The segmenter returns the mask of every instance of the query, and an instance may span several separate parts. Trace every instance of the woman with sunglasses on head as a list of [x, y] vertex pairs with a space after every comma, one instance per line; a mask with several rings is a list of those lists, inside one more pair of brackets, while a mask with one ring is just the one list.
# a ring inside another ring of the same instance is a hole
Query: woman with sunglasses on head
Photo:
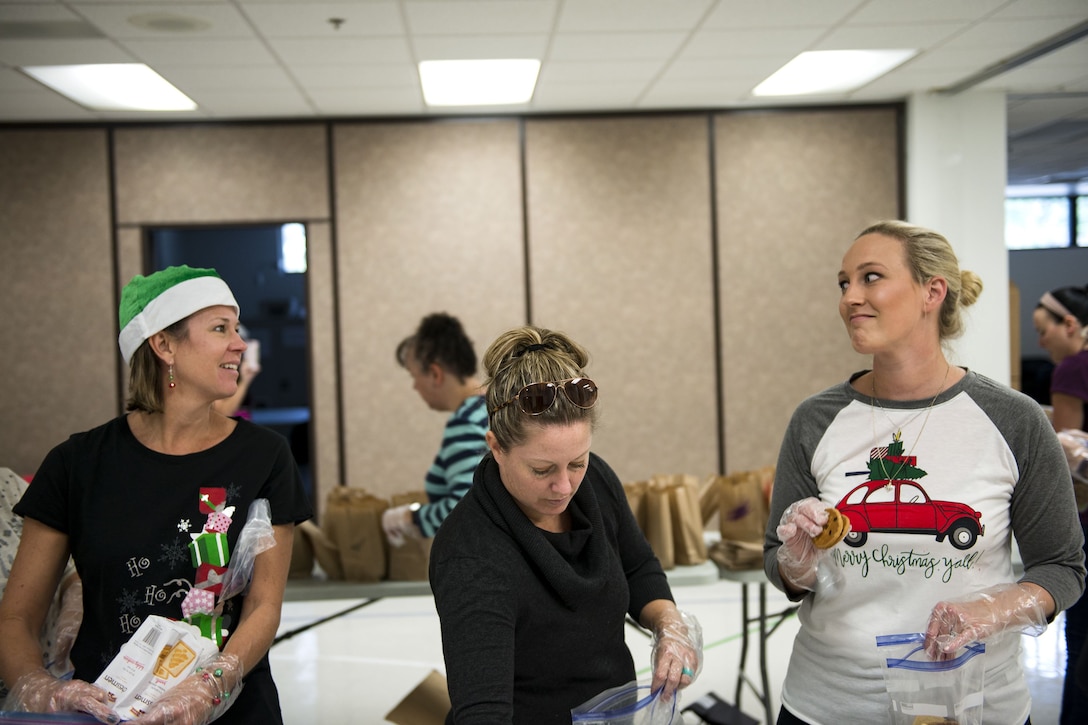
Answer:
[[[938, 233], [900, 221], [885, 221], [862, 230], [844, 256], [838, 277], [840, 314], [855, 351], [872, 357], [872, 367], [802, 402], [791, 419], [779, 455], [765, 540], [765, 570], [770, 580], [800, 605], [800, 622], [783, 687], [779, 725], [838, 722], [891, 723], [894, 719], [877, 637], [916, 633], [920, 641], [911, 663], [943, 663], [976, 641], [985, 643], [982, 721], [989, 725], [1018, 725], [1029, 721], [1031, 698], [1020, 664], [1020, 633], [1039, 634], [1057, 613], [1075, 602], [1084, 588], [1085, 567], [1071, 484], [1064, 454], [1040, 407], [1031, 398], [948, 361], [943, 344], [962, 330], [961, 308], [971, 305], [982, 291], [981, 278], [960, 268], [950, 243]], [[823, 526], [842, 516], [850, 523], [827, 542]], [[1011, 555], [1011, 537], [1018, 542], [1025, 572], [1016, 576]], [[944, 716], [962, 721], [954, 711]]]
[[653, 688], [669, 699], [695, 679], [701, 666], [701, 635], [695, 619], [676, 609], [665, 574], [634, 519], [620, 481], [606, 463], [590, 451], [597, 414], [598, 388], [584, 371], [589, 358], [584, 349], [563, 333], [525, 326], [500, 335], [483, 356], [491, 427], [486, 436], [489, 452], [477, 468], [472, 488], [440, 527], [431, 552], [430, 579], [440, 620], [452, 708], [447, 723], [571, 723], [571, 710], [603, 691], [635, 680], [635, 665], [625, 642], [625, 619], [628, 614], [653, 633]]

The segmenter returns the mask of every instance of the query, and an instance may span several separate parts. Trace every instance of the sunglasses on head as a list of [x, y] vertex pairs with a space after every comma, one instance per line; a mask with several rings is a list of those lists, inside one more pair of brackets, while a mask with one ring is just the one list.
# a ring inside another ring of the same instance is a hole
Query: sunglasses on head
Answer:
[[577, 407], [584, 409], [592, 408], [596, 404], [598, 396], [598, 388], [590, 378], [578, 377], [560, 381], [532, 383], [524, 387], [513, 397], [491, 411], [492, 415], [516, 401], [524, 413], [534, 416], [540, 415], [552, 407], [560, 390], [568, 401]]

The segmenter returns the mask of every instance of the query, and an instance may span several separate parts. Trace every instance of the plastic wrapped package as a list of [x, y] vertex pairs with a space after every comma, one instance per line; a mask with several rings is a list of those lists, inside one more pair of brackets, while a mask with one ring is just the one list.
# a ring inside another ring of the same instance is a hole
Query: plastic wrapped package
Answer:
[[949, 725], [980, 725], [983, 721], [983, 690], [985, 669], [984, 662], [985, 643], [972, 642], [956, 650], [950, 658], [932, 659], [924, 652], [925, 633], [906, 633], [877, 636], [876, 641], [889, 698], [891, 725], [914, 725], [918, 723], [945, 723]]
[[675, 697], [666, 701], [661, 696], [661, 690], [653, 691], [650, 684], [633, 681], [624, 685], [606, 690], [571, 711], [572, 723], [576, 725], [682, 725], [683, 719], [678, 704], [679, 698]]

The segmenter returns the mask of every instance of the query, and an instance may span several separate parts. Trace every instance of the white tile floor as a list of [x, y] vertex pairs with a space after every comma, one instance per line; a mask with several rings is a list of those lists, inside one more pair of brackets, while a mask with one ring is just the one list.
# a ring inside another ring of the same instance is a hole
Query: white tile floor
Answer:
[[[444, 671], [438, 619], [430, 596], [388, 597], [279, 641], [269, 653], [287, 725], [381, 724], [385, 715], [433, 669]], [[690, 703], [710, 690], [733, 703], [740, 649], [741, 584], [721, 580], [710, 584], [672, 587], [679, 606], [696, 614], [704, 629], [705, 661], [701, 676], [685, 693], [682, 703]], [[1024, 638], [1024, 661], [1033, 691], [1032, 725], [1057, 725], [1064, 664], [1064, 643], [1060, 618], [1040, 638]], [[359, 604], [362, 600], [291, 601], [284, 604], [281, 635]], [[775, 714], [778, 708], [778, 694], [797, 627], [796, 617], [790, 617], [769, 640], [768, 665]], [[630, 627], [628, 641], [643, 676], [648, 672], [649, 648], [645, 637]], [[741, 696], [742, 710], [762, 721], [762, 709], [748, 689]], [[788, 603], [773, 587], [768, 587], [768, 612], [776, 612]], [[749, 654], [749, 676], [758, 677], [754, 652]], [[688, 715], [687, 722], [699, 720]]]

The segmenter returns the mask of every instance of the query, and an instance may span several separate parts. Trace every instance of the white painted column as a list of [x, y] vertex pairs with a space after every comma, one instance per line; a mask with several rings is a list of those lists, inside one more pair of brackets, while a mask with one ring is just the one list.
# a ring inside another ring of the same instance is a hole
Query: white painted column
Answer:
[[1006, 150], [1006, 101], [1004, 92], [968, 91], [957, 95], [915, 94], [908, 99], [906, 138], [906, 220], [932, 229], [946, 236], [954, 247], [962, 269], [969, 269], [980, 275], [985, 286], [976, 304], [965, 310], [965, 334], [951, 343], [951, 360], [1005, 384], [1011, 382], [1008, 256], [1004, 240], [1004, 202], [1007, 173]]

